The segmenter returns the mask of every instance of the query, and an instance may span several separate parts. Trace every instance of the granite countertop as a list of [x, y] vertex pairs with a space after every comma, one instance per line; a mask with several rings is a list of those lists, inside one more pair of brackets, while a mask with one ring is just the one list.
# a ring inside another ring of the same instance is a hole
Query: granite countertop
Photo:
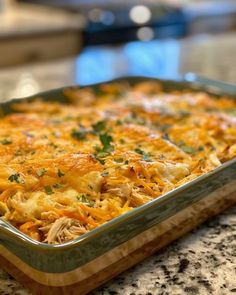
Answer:
[[8, 7], [2, 12], [0, 12], [0, 38], [7, 38], [18, 37], [28, 35], [45, 33], [69, 30], [80, 30], [83, 28], [85, 21], [82, 15], [74, 14], [56, 9], [48, 8], [26, 4], [13, 4]]
[[[210, 294], [217, 295], [225, 295], [236, 294], [236, 206], [200, 226], [194, 231], [168, 246], [136, 266], [117, 277], [93, 293], [93, 295], [111, 294], [134, 295], [170, 295], [195, 294], [206, 295]], [[179, 55], [181, 59], [176, 72], [181, 73], [188, 71], [194, 71], [212, 78], [216, 78], [235, 83], [236, 79], [236, 57], [235, 53], [236, 43], [236, 33], [208, 38], [204, 36], [200, 38], [179, 41], [178, 46]], [[6, 70], [0, 70], [0, 98], [20, 97], [32, 94], [36, 92], [65, 85], [74, 84], [80, 81], [80, 73], [85, 71], [79, 57], [75, 59], [66, 59], [59, 61], [14, 68]], [[0, 270], [0, 295], [24, 295], [32, 294], [2, 270]], [[116, 49], [119, 57], [122, 49]], [[118, 57], [114, 53], [113, 60]]]

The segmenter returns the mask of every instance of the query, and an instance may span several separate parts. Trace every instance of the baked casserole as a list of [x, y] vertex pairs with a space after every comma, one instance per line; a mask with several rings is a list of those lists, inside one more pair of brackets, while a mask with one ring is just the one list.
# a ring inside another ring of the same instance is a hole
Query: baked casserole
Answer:
[[192, 180], [203, 174], [207, 173], [236, 156], [236, 101], [226, 97], [218, 97], [202, 92], [194, 92], [189, 90], [164, 92], [159, 82], [148, 81], [139, 83], [134, 86], [124, 83], [102, 84], [96, 93], [90, 87], [74, 91], [67, 90], [67, 94], [70, 104], [37, 100], [13, 104], [14, 112], [0, 119], [0, 216], [24, 233], [37, 241], [53, 244], [59, 244], [76, 238], [91, 230]]

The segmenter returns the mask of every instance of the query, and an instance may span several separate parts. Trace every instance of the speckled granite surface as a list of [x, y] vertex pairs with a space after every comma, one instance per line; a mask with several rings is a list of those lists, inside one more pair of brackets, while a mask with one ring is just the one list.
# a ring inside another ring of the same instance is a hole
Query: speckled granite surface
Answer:
[[[101, 288], [90, 295], [180, 295], [193, 295], [197, 294], [204, 295], [225, 295], [236, 294], [236, 206], [204, 224], [194, 231], [175, 242], [126, 272], [109, 282]], [[29, 295], [31, 294], [12, 278], [0, 269], [0, 295]]]

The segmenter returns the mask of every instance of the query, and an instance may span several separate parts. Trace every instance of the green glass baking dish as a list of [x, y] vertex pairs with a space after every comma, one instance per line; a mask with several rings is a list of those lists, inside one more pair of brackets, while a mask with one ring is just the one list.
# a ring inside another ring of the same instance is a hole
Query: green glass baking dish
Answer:
[[[236, 158], [225, 163], [213, 171], [203, 175], [192, 181], [148, 203], [112, 220], [72, 241], [59, 245], [50, 245], [38, 242], [28, 237], [6, 222], [0, 219], [0, 263], [2, 267], [36, 294], [85, 294], [92, 290], [121, 272], [135, 264], [195, 227], [203, 221], [230, 206], [236, 202]], [[160, 82], [166, 91], [176, 89], [180, 90], [184, 89], [199, 90], [219, 95], [226, 94], [236, 100], [236, 86], [198, 77], [189, 73], [185, 78], [178, 81], [171, 81], [152, 79]], [[26, 99], [33, 100], [38, 97], [48, 100], [54, 100], [64, 102], [68, 101], [65, 92], [67, 87], [42, 93]], [[135, 77], [117, 79], [121, 81], [127, 81], [132, 84], [151, 78]], [[11, 113], [11, 105], [14, 100], [1, 104], [1, 110], [3, 114]], [[99, 92], [99, 84], [90, 86]], [[69, 87], [78, 91], [79, 86]]]

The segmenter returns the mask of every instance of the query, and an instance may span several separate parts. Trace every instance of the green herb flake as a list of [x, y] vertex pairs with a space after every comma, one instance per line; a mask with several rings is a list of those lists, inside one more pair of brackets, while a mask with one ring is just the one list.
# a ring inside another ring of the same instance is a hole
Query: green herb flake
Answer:
[[183, 140], [180, 140], [178, 144], [178, 145], [185, 153], [192, 154], [196, 153], [197, 151], [194, 147], [188, 146], [187, 146]]
[[117, 126], [121, 126], [123, 124], [121, 120], [119, 118], [117, 121], [116, 119], [116, 124]]
[[88, 196], [87, 196], [83, 194], [81, 195], [79, 195], [77, 196], [77, 200], [82, 203], [89, 207], [93, 207], [95, 204], [95, 202], [91, 200], [88, 199]]
[[113, 140], [112, 136], [107, 133], [103, 133], [105, 134], [101, 134], [99, 137], [100, 140], [103, 146], [103, 151], [106, 152], [110, 153], [111, 152], [114, 150], [114, 146], [111, 144], [113, 141]]
[[19, 173], [15, 173], [17, 174], [13, 174], [9, 176], [8, 180], [11, 182], [15, 182], [19, 184], [24, 184], [25, 182], [21, 177]]
[[62, 172], [59, 168], [57, 172], [58, 177], [62, 177], [66, 174], [63, 172]]
[[199, 146], [198, 149], [198, 151], [204, 151], [204, 146]]
[[52, 186], [47, 185], [49, 186], [45, 186], [44, 189], [46, 193], [46, 194], [50, 195], [54, 193], [51, 187]]
[[100, 133], [100, 132], [105, 130], [106, 128], [106, 121], [104, 120], [100, 121], [96, 122], [98, 123], [92, 125], [92, 127], [95, 133]]
[[36, 172], [36, 174], [39, 176], [37, 177], [41, 177], [48, 171], [44, 168], [40, 168], [42, 169], [38, 169]]
[[49, 145], [50, 146], [55, 149], [59, 148], [58, 147], [58, 145], [57, 145], [52, 142], [50, 142]]
[[7, 145], [12, 144], [12, 140], [8, 138], [3, 138], [5, 139], [0, 140], [0, 143], [3, 145]]
[[82, 125], [80, 125], [80, 129], [79, 130], [75, 129], [72, 129], [71, 133], [71, 137], [77, 140], [82, 140], [86, 139], [86, 134], [87, 136], [88, 132]]
[[113, 160], [117, 163], [123, 163], [124, 161], [124, 159], [122, 158], [117, 158]]
[[120, 141], [119, 139], [120, 144], [125, 144], [127, 142], [125, 140], [121, 138]]
[[95, 152], [94, 156], [100, 163], [104, 165], [105, 163], [106, 162], [102, 159], [100, 158], [103, 158], [107, 156], [114, 150], [114, 146], [112, 145], [113, 139], [111, 135], [110, 136], [107, 132], [102, 134], [101, 135], [100, 133], [99, 138], [103, 146], [101, 149], [99, 146], [95, 146], [96, 154]]
[[135, 150], [134, 151], [139, 154], [142, 155], [144, 155], [145, 152], [141, 149], [139, 148], [135, 148]]
[[192, 154], [196, 153], [196, 149], [192, 147], [184, 145], [182, 145], [181, 148], [185, 153]]
[[151, 155], [148, 151], [148, 153], [139, 148], [136, 148], [134, 151], [139, 154], [143, 156], [143, 160], [146, 161], [150, 162], [151, 160]]
[[145, 153], [143, 156], [143, 160], [149, 162], [153, 161], [151, 159], [151, 154], [149, 153]]

